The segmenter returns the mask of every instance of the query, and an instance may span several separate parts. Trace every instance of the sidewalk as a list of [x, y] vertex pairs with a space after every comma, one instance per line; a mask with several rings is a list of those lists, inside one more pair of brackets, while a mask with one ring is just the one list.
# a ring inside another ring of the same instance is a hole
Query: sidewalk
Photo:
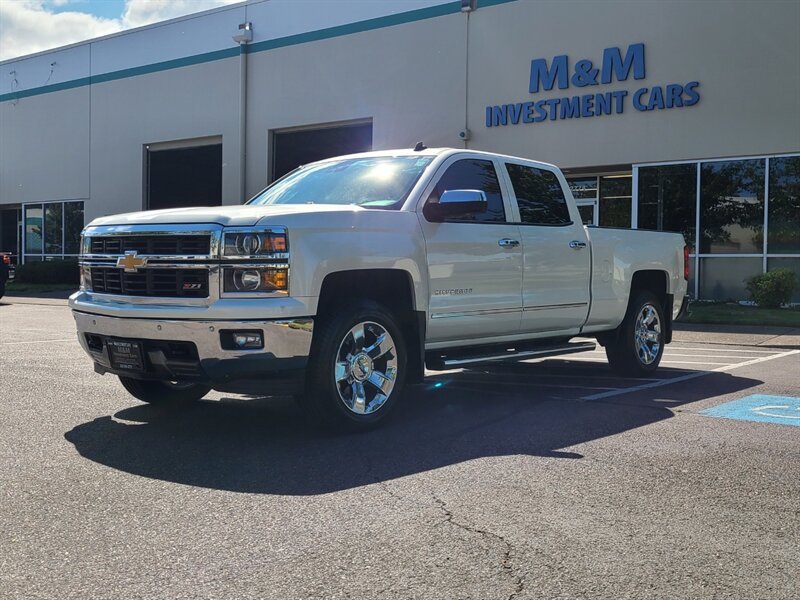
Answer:
[[744, 325], [728, 325], [685, 323], [678, 322], [674, 323], [673, 342], [721, 344], [769, 347], [791, 349], [800, 349], [800, 328]]
[[[699, 324], [674, 322], [673, 342], [768, 347], [790, 349], [800, 349], [800, 328], [766, 326]], [[22, 304], [66, 306], [70, 291], [57, 291], [37, 294], [20, 292], [8, 294], [0, 300], [0, 304]]]
[[28, 304], [51, 305], [61, 305], [66, 306], [68, 297], [75, 292], [64, 290], [60, 291], [46, 292], [7, 292], [0, 300], [0, 304]]

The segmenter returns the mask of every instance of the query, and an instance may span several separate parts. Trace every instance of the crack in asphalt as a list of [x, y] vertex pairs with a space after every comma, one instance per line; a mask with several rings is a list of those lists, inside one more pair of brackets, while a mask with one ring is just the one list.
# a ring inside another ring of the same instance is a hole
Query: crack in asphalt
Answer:
[[446, 523], [468, 532], [473, 533], [489, 538], [500, 541], [505, 547], [501, 563], [501, 567], [504, 573], [508, 575], [514, 583], [515, 589], [507, 598], [507, 600], [512, 600], [518, 596], [524, 590], [525, 584], [523, 577], [515, 572], [514, 568], [511, 564], [512, 555], [514, 554], [514, 547], [505, 537], [491, 531], [460, 522], [456, 520], [452, 512], [447, 508], [447, 503], [439, 498], [434, 494], [430, 494], [445, 518], [441, 523]]
[[[505, 548], [502, 555], [501, 566], [502, 570], [514, 583], [514, 590], [505, 600], [514, 600], [524, 589], [525, 585], [524, 578], [516, 573], [511, 563], [514, 547], [506, 538], [494, 532], [473, 526], [457, 521], [445, 502], [431, 492], [431, 496], [439, 509], [443, 513], [445, 518], [437, 524], [446, 523], [468, 532], [499, 541]], [[419, 502], [411, 498], [402, 496], [393, 491], [387, 481], [374, 477], [372, 462], [367, 458], [366, 463], [367, 473], [372, 476], [373, 480], [385, 493], [398, 502], [412, 503], [418, 506], [424, 506]]]

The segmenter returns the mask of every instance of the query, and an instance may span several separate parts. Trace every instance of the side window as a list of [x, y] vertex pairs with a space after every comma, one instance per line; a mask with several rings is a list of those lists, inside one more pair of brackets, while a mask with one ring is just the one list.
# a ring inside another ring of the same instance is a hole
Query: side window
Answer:
[[487, 200], [487, 210], [483, 212], [469, 212], [453, 217], [449, 217], [447, 221], [490, 222], [505, 222], [506, 220], [501, 191], [498, 178], [492, 161], [472, 159], [464, 159], [455, 162], [447, 169], [428, 198], [427, 203], [438, 203], [443, 192], [450, 190], [479, 190], [485, 193]]
[[506, 165], [517, 200], [522, 222], [527, 224], [546, 225], [562, 225], [571, 223], [568, 207], [560, 184], [554, 172], [527, 166], [506, 163]]

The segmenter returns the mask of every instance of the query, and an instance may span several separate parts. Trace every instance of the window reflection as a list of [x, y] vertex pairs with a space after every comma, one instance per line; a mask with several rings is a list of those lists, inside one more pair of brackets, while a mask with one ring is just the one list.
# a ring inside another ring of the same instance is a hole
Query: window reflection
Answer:
[[25, 207], [25, 214], [24, 218], [25, 226], [25, 249], [26, 253], [42, 254], [43, 228], [43, 216], [42, 205], [30, 205]]
[[632, 179], [630, 175], [610, 176], [600, 177], [599, 226], [604, 227], [631, 228], [631, 215]]
[[62, 254], [62, 236], [63, 232], [62, 213], [63, 205], [60, 203], [50, 203], [45, 205], [45, 254]]
[[84, 225], [84, 201], [72, 201], [70, 202], [53, 202], [42, 204], [24, 205], [25, 246], [25, 262], [41, 260], [43, 255], [46, 260], [59, 259], [69, 255], [78, 255], [80, 248], [80, 234]]
[[677, 232], [682, 233], [692, 253], [695, 249], [697, 179], [697, 164], [690, 164], [648, 167], [639, 168], [638, 197], [638, 228], [643, 229]]
[[83, 202], [68, 202], [64, 204], [64, 250], [65, 254], [78, 254], [80, 247], [80, 234], [84, 225], [84, 211]]
[[761, 273], [763, 267], [761, 258], [740, 257], [715, 257], [713, 258], [700, 258], [700, 265], [699, 297], [708, 300], [735, 301], [747, 299], [749, 295], [746, 289], [746, 283], [748, 279]]
[[568, 179], [568, 184], [575, 200], [588, 199], [593, 199], [597, 198], [597, 177], [592, 176], [587, 178], [578, 178]]
[[800, 253], [800, 155], [791, 157], [771, 158], [769, 162], [769, 186], [768, 253], [779, 254]]
[[701, 253], [727, 253], [731, 254], [752, 253], [761, 253], [763, 249], [764, 195], [764, 160], [745, 160], [743, 161], [712, 162], [701, 164], [700, 214], [700, 225], [701, 229], [700, 248]]

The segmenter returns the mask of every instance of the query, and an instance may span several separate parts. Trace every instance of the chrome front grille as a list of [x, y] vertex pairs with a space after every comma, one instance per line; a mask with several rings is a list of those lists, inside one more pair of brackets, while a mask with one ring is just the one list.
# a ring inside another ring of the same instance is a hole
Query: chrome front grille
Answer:
[[135, 302], [187, 301], [192, 298], [197, 304], [218, 298], [219, 245], [222, 227], [214, 224], [198, 225], [168, 225], [89, 226], [84, 232], [81, 257], [82, 279], [87, 289], [95, 293], [136, 298]]
[[115, 267], [94, 267], [90, 269], [92, 289], [94, 292], [132, 296], [156, 297], [205, 298], [209, 296], [209, 270], [194, 268], [187, 269], [175, 268], [147, 268], [131, 273]]
[[205, 255], [210, 254], [211, 240], [210, 235], [117, 235], [115, 236], [96, 236], [90, 238], [90, 253], [94, 255], [116, 255], [123, 254], [127, 251], [135, 251], [141, 255], [176, 256]]

